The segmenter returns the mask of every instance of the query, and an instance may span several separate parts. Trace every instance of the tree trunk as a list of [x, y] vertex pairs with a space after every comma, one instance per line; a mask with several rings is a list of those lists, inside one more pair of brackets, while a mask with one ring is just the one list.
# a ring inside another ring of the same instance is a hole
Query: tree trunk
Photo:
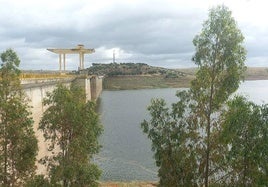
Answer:
[[[7, 174], [8, 172], [7, 173], [8, 166], [8, 162], [7, 164], [8, 160], [8, 156], [7, 153], [8, 155], [7, 151], [8, 153], [7, 146], [7, 142], [6, 127], [7, 129], [5, 122], [4, 123], [4, 141], [3, 139], [4, 143], [4, 177], [3, 181], [5, 186], [8, 186]], [[4, 115], [4, 119], [6, 116], [7, 115]]]
[[209, 174], [209, 167], [210, 151], [210, 116], [209, 119], [207, 129], [207, 143], [206, 158], [206, 163], [205, 178], [205, 187], [208, 187], [208, 182], [209, 184], [208, 180]]
[[211, 122], [212, 105], [214, 90], [214, 77], [215, 79], [214, 72], [214, 65], [213, 67], [213, 72], [211, 85], [210, 90], [209, 107], [209, 109], [207, 117], [207, 143], [206, 158], [206, 162], [205, 179], [205, 187], [208, 187], [209, 181], [209, 169], [210, 165], [209, 167], [210, 155], [210, 138]]
[[8, 186], [6, 185], [8, 185], [7, 176], [7, 144], [5, 139], [4, 141], [4, 185]]

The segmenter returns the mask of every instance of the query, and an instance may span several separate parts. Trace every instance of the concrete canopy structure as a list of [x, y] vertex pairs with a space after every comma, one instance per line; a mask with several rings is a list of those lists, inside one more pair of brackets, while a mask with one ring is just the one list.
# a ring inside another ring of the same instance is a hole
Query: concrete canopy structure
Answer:
[[90, 54], [95, 52], [95, 49], [86, 49], [85, 50], [84, 45], [80, 44], [75, 48], [69, 49], [47, 49], [47, 50], [57, 54], [59, 54], [59, 70], [61, 73], [62, 69], [62, 61], [63, 63], [63, 69], [65, 72], [66, 68], [66, 54], [79, 54], [79, 68], [80, 70], [84, 69], [84, 54]]

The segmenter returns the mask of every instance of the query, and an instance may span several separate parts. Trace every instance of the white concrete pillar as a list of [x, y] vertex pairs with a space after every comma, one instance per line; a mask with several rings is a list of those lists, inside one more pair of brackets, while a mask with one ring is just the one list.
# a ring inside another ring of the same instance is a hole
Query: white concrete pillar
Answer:
[[82, 69], [84, 69], [84, 53], [82, 53]]
[[62, 65], [62, 56], [63, 55], [59, 54], [59, 70], [61, 73], [62, 67], [61, 68]]
[[79, 53], [79, 67], [81, 71], [82, 68], [82, 53]]
[[65, 72], [66, 70], [66, 54], [64, 52], [63, 57], [64, 69]]

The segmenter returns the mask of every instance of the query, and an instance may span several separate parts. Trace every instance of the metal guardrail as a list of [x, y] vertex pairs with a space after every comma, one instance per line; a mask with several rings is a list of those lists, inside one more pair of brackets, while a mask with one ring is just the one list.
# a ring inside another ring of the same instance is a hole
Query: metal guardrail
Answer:
[[20, 75], [20, 79], [51, 79], [66, 78], [71, 78], [76, 77], [76, 75], [68, 74], [62, 74], [58, 73], [50, 74], [44, 74], [28, 73], [23, 73]]

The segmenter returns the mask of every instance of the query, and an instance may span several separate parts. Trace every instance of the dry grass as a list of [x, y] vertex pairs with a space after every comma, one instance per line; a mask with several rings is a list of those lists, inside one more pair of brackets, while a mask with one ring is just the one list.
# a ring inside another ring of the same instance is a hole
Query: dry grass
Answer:
[[104, 89], [113, 90], [118, 90], [139, 89], [160, 88], [170, 88], [189, 87], [190, 83], [190, 82], [193, 78], [194, 77], [189, 75], [176, 78], [165, 78], [164, 76], [160, 75], [153, 75], [147, 76], [149, 75], [145, 76], [121, 76], [109, 77], [105, 78], [104, 83]]
[[195, 75], [195, 74], [197, 70], [197, 68], [182, 68], [180, 69], [176, 69], [177, 71], [182, 72], [189, 75]]
[[[119, 76], [109, 77], [105, 78], [104, 83], [104, 89], [113, 90], [118, 90], [139, 89], [162, 88], [177, 88], [188, 87], [190, 86], [190, 82], [194, 79], [195, 72], [197, 71], [197, 68], [188, 68], [186, 69], [176, 69], [179, 71], [184, 73], [185, 75], [178, 78], [166, 78], [162, 75], [148, 75], [126, 76]], [[249, 67], [246, 72], [245, 75], [245, 79], [248, 80], [264, 80], [268, 79], [268, 68], [258, 67]]]
[[248, 67], [245, 75], [246, 77], [246, 80], [264, 80], [268, 79], [268, 68], [260, 67], [249, 67], [249, 69]]
[[[268, 79], [268, 67], [247, 67], [247, 69], [245, 73], [245, 79], [248, 80], [264, 80]], [[196, 73], [197, 69], [198, 68], [187, 68], [183, 69], [177, 69], [177, 70], [186, 74], [193, 75]]]

